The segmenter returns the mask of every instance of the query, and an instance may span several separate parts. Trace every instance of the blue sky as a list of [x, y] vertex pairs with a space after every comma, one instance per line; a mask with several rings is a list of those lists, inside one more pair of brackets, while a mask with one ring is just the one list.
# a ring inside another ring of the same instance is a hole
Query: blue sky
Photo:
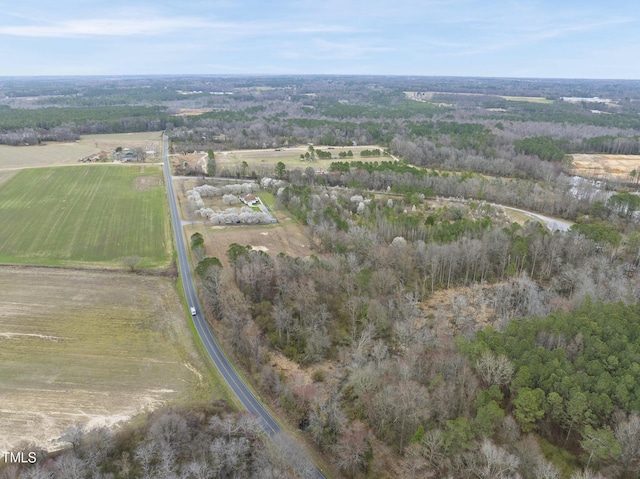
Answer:
[[13, 2], [0, 1], [0, 76], [48, 75], [229, 74], [351, 74], [640, 79], [640, 2], [636, 0], [345, 0], [223, 0], [197, 1], [161, 0], [155, 1], [26, 0]]

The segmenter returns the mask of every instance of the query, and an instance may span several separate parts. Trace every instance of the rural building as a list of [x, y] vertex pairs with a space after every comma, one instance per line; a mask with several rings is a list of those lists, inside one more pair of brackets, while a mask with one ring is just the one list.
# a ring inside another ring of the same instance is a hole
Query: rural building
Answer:
[[254, 194], [250, 193], [247, 194], [238, 198], [245, 204], [249, 206], [253, 206], [257, 204], [258, 203], [258, 199]]

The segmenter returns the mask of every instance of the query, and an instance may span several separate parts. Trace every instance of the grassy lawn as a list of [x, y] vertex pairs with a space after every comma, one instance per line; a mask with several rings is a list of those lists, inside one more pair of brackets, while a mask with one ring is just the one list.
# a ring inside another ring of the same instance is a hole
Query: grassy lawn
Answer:
[[265, 191], [260, 191], [259, 196], [262, 202], [268, 209], [272, 209], [275, 205], [275, 198], [273, 194], [269, 192]]
[[263, 251], [273, 257], [281, 253], [294, 257], [301, 256], [308, 256], [314, 253], [310, 246], [304, 227], [287, 219], [276, 224], [262, 225], [217, 226], [211, 227], [198, 224], [185, 227], [188, 238], [197, 231], [204, 236], [206, 255], [218, 258], [224, 265], [228, 266], [227, 250], [232, 243], [237, 243], [243, 245], [251, 245], [254, 249]]
[[[385, 148], [375, 145], [370, 145], [343, 147], [332, 147], [320, 145], [314, 148], [333, 154], [337, 159], [316, 159], [312, 161], [301, 161], [299, 156], [308, 152], [308, 146], [296, 146], [288, 148], [252, 150], [240, 150], [216, 152], [215, 158], [220, 172], [226, 168], [240, 168], [244, 160], [248, 165], [248, 171], [254, 170], [272, 173], [275, 166], [278, 162], [283, 162], [288, 169], [299, 168], [303, 170], [310, 166], [316, 169], [328, 170], [333, 161], [361, 161], [365, 162], [382, 161], [393, 161], [389, 156], [371, 157], [363, 157], [359, 154], [364, 150], [381, 149]], [[345, 153], [352, 150], [353, 157], [338, 158], [341, 151]]]
[[520, 211], [515, 210], [507, 207], [503, 207], [505, 212], [510, 221], [515, 222], [522, 225], [529, 221], [534, 221], [534, 218]]
[[58, 265], [78, 265], [97, 262], [105, 266], [121, 266], [123, 257], [135, 256], [141, 258], [140, 267], [166, 266], [169, 260], [165, 196], [160, 169], [154, 166], [87, 165], [75, 167], [24, 169], [0, 186], [0, 259], [0, 263]]

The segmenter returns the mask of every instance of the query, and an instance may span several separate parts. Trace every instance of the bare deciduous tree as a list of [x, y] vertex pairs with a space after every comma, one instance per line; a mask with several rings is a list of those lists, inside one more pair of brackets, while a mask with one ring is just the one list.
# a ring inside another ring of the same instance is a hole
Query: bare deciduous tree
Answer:
[[476, 475], [483, 479], [508, 479], [515, 478], [517, 473], [519, 462], [518, 458], [514, 455], [509, 453], [500, 447], [495, 445], [490, 440], [485, 439], [481, 446], [479, 455], [481, 460], [475, 471]]
[[334, 447], [334, 451], [336, 455], [337, 465], [344, 471], [354, 477], [356, 472], [363, 469], [365, 465], [365, 458], [370, 447], [371, 433], [363, 423], [356, 420], [350, 424], [338, 439], [337, 443]]
[[510, 382], [514, 372], [514, 367], [511, 362], [506, 356], [502, 355], [497, 356], [490, 351], [485, 351], [480, 357], [476, 363], [476, 368], [484, 381], [489, 385], [496, 385], [500, 387], [506, 387]]

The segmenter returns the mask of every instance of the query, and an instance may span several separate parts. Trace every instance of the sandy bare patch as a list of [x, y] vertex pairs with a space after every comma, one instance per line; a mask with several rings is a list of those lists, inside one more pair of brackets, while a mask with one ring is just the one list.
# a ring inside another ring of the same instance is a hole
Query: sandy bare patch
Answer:
[[176, 116], [195, 116], [210, 112], [215, 111], [215, 108], [179, 108], [177, 113]]
[[52, 341], [60, 341], [64, 339], [69, 339], [55, 336], [38, 334], [17, 333], [13, 332], [0, 332], [0, 337], [7, 339], [11, 339], [15, 338], [26, 337], [41, 339]]
[[203, 376], [202, 375], [194, 366], [187, 362], [188, 363], [184, 363], [184, 366], [190, 371], [198, 377], [199, 381], [201, 381], [203, 380]]
[[115, 427], [124, 422], [128, 421], [134, 415], [114, 415], [112, 416], [92, 416], [85, 424], [86, 430], [90, 430], [98, 428], [111, 428]]

